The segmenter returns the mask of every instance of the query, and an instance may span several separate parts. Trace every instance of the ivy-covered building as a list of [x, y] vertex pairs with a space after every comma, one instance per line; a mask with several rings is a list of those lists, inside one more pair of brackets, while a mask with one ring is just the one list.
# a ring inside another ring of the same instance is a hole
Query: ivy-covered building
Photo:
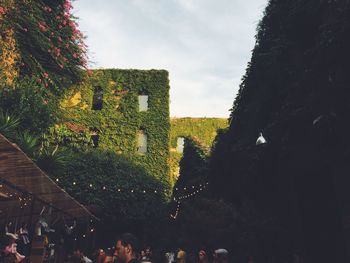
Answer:
[[162, 181], [168, 185], [169, 165], [169, 139], [170, 129], [169, 106], [169, 87], [168, 72], [164, 70], [136, 70], [104, 69], [91, 71], [86, 81], [68, 92], [61, 104], [62, 112], [62, 120], [52, 131], [56, 142], [66, 144], [81, 149], [93, 150], [93, 148], [109, 151], [122, 155], [135, 164], [143, 166], [149, 174]]

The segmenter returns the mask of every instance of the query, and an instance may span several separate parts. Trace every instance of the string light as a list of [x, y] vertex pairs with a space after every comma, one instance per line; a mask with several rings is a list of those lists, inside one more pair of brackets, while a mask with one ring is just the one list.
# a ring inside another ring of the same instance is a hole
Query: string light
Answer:
[[[184, 195], [178, 197], [174, 197], [175, 202], [177, 200], [181, 200], [186, 199], [195, 195], [206, 189], [206, 188], [209, 183], [207, 181], [202, 187], [202, 184], [200, 184], [200, 188]], [[194, 189], [197, 187], [193, 186], [191, 187]], [[185, 186], [184, 189], [186, 188]]]
[[177, 207], [174, 215], [170, 214], [170, 217], [174, 219], [174, 221], [177, 217], [179, 213], [180, 208], [180, 204], [181, 204], [178, 200], [177, 205]]
[[[179, 213], [180, 208], [180, 204], [181, 204], [179, 200], [183, 200], [193, 196], [201, 192], [206, 189], [209, 184], [209, 182], [206, 182], [203, 184], [198, 185], [199, 189], [195, 190], [192, 192], [185, 195], [183, 195], [177, 198], [175, 196], [173, 199], [176, 203], [177, 201], [177, 207], [174, 214], [170, 214], [170, 217], [175, 220], [176, 220], [177, 217]], [[192, 189], [196, 189], [196, 186], [192, 185]], [[188, 188], [186, 187], [182, 188], [185, 190]], [[176, 188], [174, 189], [178, 190], [178, 188]]]
[[[118, 187], [114, 188], [117, 192], [128, 191], [132, 193], [138, 192], [138, 189], [129, 189], [117, 188]], [[139, 192], [143, 193], [151, 192], [158, 193], [158, 190], [153, 190], [141, 189]], [[110, 188], [107, 186], [102, 186], [103, 191], [104, 190], [108, 190]], [[74, 181], [72, 183], [73, 186], [78, 186], [78, 182]], [[89, 185], [89, 188], [94, 188], [94, 186], [91, 182]], [[168, 192], [168, 190], [166, 189], [164, 189], [164, 194], [167, 194]], [[57, 177], [56, 181], [60, 180]]]
[[[193, 191], [180, 196], [174, 197], [173, 196], [173, 201], [178, 202], [187, 199], [196, 195], [205, 190], [209, 184], [209, 182], [205, 182], [198, 185], [194, 185], [186, 186], [182, 188], [176, 187], [174, 192], [182, 190], [185, 191], [188, 189], [192, 189]], [[132, 193], [134, 193], [138, 191], [136, 189], [128, 189], [116, 188], [117, 192], [128, 191]], [[175, 217], [176, 218], [180, 208], [180, 206], [179, 205], [176, 211], [172, 216], [173, 218]], [[152, 190], [141, 189], [139, 192], [145, 194], [147, 191], [152, 192]], [[72, 183], [73, 186], [78, 186], [78, 182], [74, 181]], [[102, 186], [103, 191], [108, 189], [108, 187], [106, 186]], [[93, 188], [93, 184], [91, 182], [88, 187]], [[164, 194], [168, 193], [168, 189], [164, 189]], [[24, 202], [22, 206], [27, 206], [28, 202]], [[157, 190], [153, 190], [153, 191], [156, 195], [158, 192]], [[56, 182], [59, 182], [59, 178], [55, 178]], [[1, 188], [3, 186], [1, 185], [0, 185]]]

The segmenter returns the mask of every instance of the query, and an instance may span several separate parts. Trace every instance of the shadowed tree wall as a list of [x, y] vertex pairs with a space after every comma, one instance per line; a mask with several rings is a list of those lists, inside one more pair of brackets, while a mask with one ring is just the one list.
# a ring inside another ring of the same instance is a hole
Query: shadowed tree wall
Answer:
[[[349, 93], [348, 85], [350, 80], [346, 65], [350, 58], [349, 46], [350, 20], [350, 5], [348, 1], [288, 1], [270, 0], [256, 34], [256, 44], [232, 109], [228, 131], [219, 135], [213, 149], [210, 174], [214, 192], [219, 196], [241, 207], [252, 207], [267, 218], [273, 217], [285, 230], [285, 246], [290, 253], [301, 250], [307, 262], [346, 262], [344, 234], [341, 216], [348, 214], [345, 190], [338, 185], [349, 185], [348, 180], [344, 175], [349, 173], [349, 168], [346, 164], [349, 157], [349, 143], [347, 139], [349, 132]], [[261, 130], [268, 141], [267, 145], [256, 147], [255, 142]], [[278, 258], [278, 251], [269, 253], [261, 250], [261, 258]]]

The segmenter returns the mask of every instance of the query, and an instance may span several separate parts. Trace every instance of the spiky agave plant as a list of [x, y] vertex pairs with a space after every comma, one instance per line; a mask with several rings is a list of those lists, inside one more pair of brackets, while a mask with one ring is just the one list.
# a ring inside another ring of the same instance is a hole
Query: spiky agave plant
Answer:
[[39, 167], [43, 170], [49, 174], [53, 174], [58, 172], [62, 170], [64, 168], [68, 161], [70, 155], [68, 151], [58, 149], [58, 144], [56, 147], [52, 149], [52, 147], [42, 147], [37, 158], [36, 162]]
[[15, 132], [18, 127], [20, 123], [20, 119], [19, 118], [4, 111], [0, 109], [0, 133], [9, 138], [9, 139], [13, 139], [14, 135], [15, 137]]
[[39, 141], [39, 137], [33, 135], [27, 131], [23, 131], [25, 132], [18, 132], [15, 138], [15, 143], [20, 147], [22, 151], [28, 155], [31, 159], [35, 160], [36, 157], [39, 150], [39, 145], [40, 147]]

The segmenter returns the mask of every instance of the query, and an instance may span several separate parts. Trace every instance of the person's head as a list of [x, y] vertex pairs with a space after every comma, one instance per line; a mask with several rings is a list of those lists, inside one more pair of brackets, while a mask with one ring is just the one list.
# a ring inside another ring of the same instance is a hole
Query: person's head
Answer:
[[74, 256], [78, 258], [82, 257], [83, 255], [83, 253], [81, 249], [79, 248], [78, 248], [74, 250], [73, 255]]
[[6, 233], [8, 234], [3, 234], [0, 239], [0, 250], [4, 252], [6, 254], [13, 253], [14, 255], [17, 251], [16, 236], [12, 234], [10, 234]]
[[217, 263], [227, 263], [229, 260], [229, 255], [228, 250], [220, 248], [222, 249], [218, 249], [214, 251], [214, 262]]
[[200, 250], [198, 254], [199, 261], [202, 262], [207, 261], [207, 256], [205, 251], [204, 250]]
[[136, 258], [139, 252], [139, 243], [137, 238], [133, 235], [129, 233], [124, 233], [126, 234], [123, 234], [117, 238], [116, 249], [116, 256], [119, 261], [125, 263], [129, 262], [131, 259]]

